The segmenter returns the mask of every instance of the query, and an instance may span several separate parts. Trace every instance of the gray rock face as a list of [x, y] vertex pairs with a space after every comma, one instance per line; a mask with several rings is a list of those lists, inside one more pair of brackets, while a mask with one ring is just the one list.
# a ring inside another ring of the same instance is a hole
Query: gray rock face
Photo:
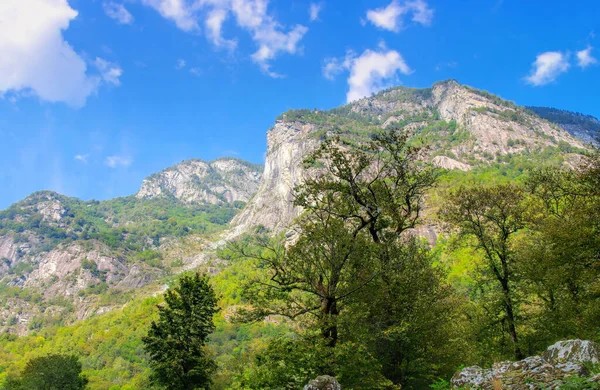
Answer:
[[[425, 116], [437, 112], [440, 118], [448, 122], [455, 121], [459, 129], [469, 135], [464, 142], [446, 145], [451, 157], [439, 156], [432, 162], [442, 168], [468, 170], [472, 167], [464, 162], [471, 156], [486, 165], [490, 156], [502, 155], [558, 145], [561, 141], [573, 146], [583, 148], [584, 144], [559, 127], [509, 102], [459, 84], [455, 81], [445, 81], [425, 90], [413, 90], [405, 88], [394, 88], [371, 97], [358, 100], [345, 107], [353, 116], [360, 116], [384, 128], [415, 115]], [[292, 205], [294, 187], [302, 183], [308, 175], [307, 169], [303, 167], [303, 159], [321, 143], [315, 134], [335, 131], [333, 125], [290, 119], [284, 115], [267, 134], [268, 146], [264, 174], [257, 193], [244, 209], [232, 222], [236, 234], [261, 225], [278, 232], [284, 231], [301, 211]], [[411, 123], [403, 127], [406, 131], [417, 132], [428, 125], [427, 121]], [[334, 117], [340, 115], [338, 119], [342, 122], [349, 119], [341, 114], [328, 113]]]
[[[516, 389], [557, 389], [562, 385], [565, 378], [574, 375], [586, 378], [589, 374], [583, 363], [598, 363], [600, 355], [600, 345], [590, 341], [578, 340], [567, 340], [558, 342], [550, 347], [540, 356], [532, 356], [517, 362], [502, 362], [496, 363], [489, 369], [483, 369], [478, 366], [468, 367], [455, 374], [451, 381], [453, 388], [472, 388], [490, 390], [499, 388]], [[588, 381], [598, 381], [597, 376]]]
[[164, 170], [145, 179], [136, 197], [141, 199], [168, 196], [172, 196], [186, 203], [205, 202], [216, 204], [223, 202], [232, 203], [236, 201], [247, 202], [257, 190], [259, 182], [262, 176], [262, 167], [232, 158], [224, 158], [209, 162], [198, 160], [189, 160]]
[[325, 376], [320, 376], [313, 380], [305, 386], [303, 390], [342, 390], [340, 385], [335, 378], [327, 375], [323, 375]]
[[236, 216], [232, 222], [238, 232], [244, 231], [251, 227], [262, 225], [268, 228], [280, 231], [285, 229], [295, 217], [299, 215], [300, 209], [293, 207], [293, 189], [306, 178], [307, 173], [302, 164], [304, 158], [319, 145], [319, 141], [309, 136], [318, 129], [315, 125], [292, 122], [279, 121], [267, 134], [268, 148], [263, 176], [257, 193], [240, 214]]

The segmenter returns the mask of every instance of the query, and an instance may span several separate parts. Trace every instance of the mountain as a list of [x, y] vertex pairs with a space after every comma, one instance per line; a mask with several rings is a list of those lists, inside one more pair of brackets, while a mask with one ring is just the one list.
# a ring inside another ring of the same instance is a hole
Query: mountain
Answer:
[[600, 120], [592, 116], [574, 112], [546, 107], [538, 107], [530, 106], [526, 108], [543, 118], [558, 125], [572, 135], [579, 138], [588, 143], [596, 142], [600, 134]]
[[[300, 211], [292, 205], [292, 189], [310, 173], [303, 160], [326, 136], [338, 135], [348, 142], [364, 141], [381, 128], [401, 128], [412, 133], [412, 142], [430, 145], [427, 162], [469, 176], [487, 170], [512, 174], [541, 160], [567, 163], [585, 151], [586, 143], [565, 130], [563, 117], [547, 116], [552, 122], [527, 109], [488, 93], [448, 80], [423, 89], [396, 87], [332, 110], [291, 110], [279, 116], [267, 134], [267, 155], [264, 167], [233, 158], [223, 158], [208, 162], [197, 159], [188, 160], [146, 178], [137, 193], [131, 196], [104, 201], [84, 201], [47, 191], [38, 192], [0, 212], [0, 328], [22, 334], [54, 324], [65, 324], [119, 307], [133, 297], [160, 291], [173, 274], [208, 263], [219, 240], [237, 235], [253, 227], [262, 225], [277, 232], [285, 230]], [[426, 226], [419, 232], [433, 241], [436, 234], [434, 227]]]
[[[145, 178], [137, 193], [130, 196], [102, 201], [86, 201], [47, 191], [38, 192], [0, 212], [0, 326], [1, 364], [0, 377], [23, 366], [29, 357], [22, 354], [23, 345], [34, 354], [69, 351], [81, 355], [93, 388], [116, 388], [122, 385], [143, 388], [148, 376], [148, 362], [141, 342], [159, 299], [151, 297], [161, 292], [182, 271], [197, 269], [214, 274], [214, 284], [223, 295], [223, 315], [211, 340], [218, 356], [237, 359], [242, 356], [231, 351], [252, 350], [248, 344], [268, 334], [277, 334], [275, 320], [243, 327], [227, 322], [239, 301], [239, 286], [250, 271], [245, 265], [219, 258], [216, 249], [226, 240], [261, 225], [276, 233], [284, 232], [301, 211], [293, 206], [293, 189], [313, 172], [304, 160], [326, 137], [336, 135], [349, 144], [368, 140], [374, 132], [393, 128], [404, 129], [411, 134], [410, 142], [430, 147], [423, 163], [430, 163], [446, 170], [438, 185], [447, 188], [474, 180], [513, 180], [532, 167], [543, 164], [571, 164], [587, 152], [586, 136], [597, 130], [593, 118], [551, 109], [524, 108], [488, 93], [448, 80], [423, 89], [396, 87], [331, 110], [291, 110], [279, 116], [267, 134], [267, 153], [264, 167], [228, 157], [209, 162], [195, 159], [185, 161]], [[426, 196], [425, 223], [417, 232], [434, 243], [438, 232], [436, 220], [428, 219], [440, 201], [436, 191]]]
[[135, 196], [140, 199], [150, 199], [159, 197], [172, 196], [185, 203], [206, 202], [213, 204], [224, 202], [230, 203], [239, 202], [247, 202], [257, 190], [262, 173], [262, 166], [246, 162], [238, 159], [225, 157], [208, 163], [198, 159], [188, 160], [150, 176], [142, 182], [141, 188]]
[[262, 166], [231, 158], [223, 158], [212, 162], [196, 160], [185, 161], [145, 179], [137, 195], [104, 201], [84, 201], [48, 191], [38, 192], [0, 212], [0, 302], [4, 305], [0, 312], [1, 327], [21, 334], [55, 323], [66, 323], [106, 311], [125, 303], [131, 296], [147, 289], [156, 289], [155, 283], [180, 269], [192, 268], [205, 259], [201, 253], [209, 238], [224, 230], [231, 219], [251, 197], [256, 190], [261, 174]]
[[443, 168], [466, 170], [479, 167], [488, 167], [495, 163], [507, 164], [516, 157], [536, 155], [544, 151], [567, 156], [581, 153], [585, 147], [585, 143], [556, 124], [546, 120], [525, 108], [486, 92], [462, 85], [452, 79], [434, 84], [431, 88], [418, 89], [403, 87], [392, 88], [329, 111], [295, 110], [289, 111], [278, 117], [276, 123], [267, 133], [268, 147], [263, 177], [257, 193], [244, 209], [232, 222], [238, 232], [260, 225], [279, 231], [285, 229], [300, 211], [292, 206], [292, 189], [306, 177], [307, 172], [302, 163], [303, 158], [318, 146], [321, 139], [326, 135], [339, 135], [349, 142], [366, 139], [378, 128], [403, 128], [431, 147], [430, 161]]

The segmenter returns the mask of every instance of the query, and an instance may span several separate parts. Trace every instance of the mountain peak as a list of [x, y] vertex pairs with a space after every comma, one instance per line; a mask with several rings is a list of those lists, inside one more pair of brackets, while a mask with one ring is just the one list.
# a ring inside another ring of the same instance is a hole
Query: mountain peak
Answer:
[[146, 199], [160, 197], [173, 197], [185, 203], [198, 203], [205, 202], [216, 204], [223, 202], [230, 203], [238, 201], [247, 202], [257, 190], [262, 173], [262, 166], [254, 164], [232, 157], [223, 157], [209, 162], [199, 159], [189, 159], [150, 176], [143, 181], [140, 189], [135, 196], [140, 199]]

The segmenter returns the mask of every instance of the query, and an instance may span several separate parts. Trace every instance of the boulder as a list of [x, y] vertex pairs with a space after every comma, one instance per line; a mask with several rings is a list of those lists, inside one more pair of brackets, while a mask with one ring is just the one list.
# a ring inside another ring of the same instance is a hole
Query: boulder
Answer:
[[[491, 390], [500, 388], [513, 389], [557, 389], [564, 384], [565, 378], [573, 376], [584, 377], [589, 376], [589, 372], [583, 363], [598, 363], [600, 359], [600, 345], [590, 341], [578, 340], [559, 341], [550, 347], [540, 356], [532, 356], [517, 362], [508, 361], [496, 363], [490, 369], [483, 369], [478, 366], [468, 367], [455, 374], [451, 381], [453, 388], [465, 388]], [[588, 380], [594, 383], [600, 380], [599, 375]]]
[[547, 361], [551, 363], [583, 363], [590, 362], [595, 364], [600, 362], [600, 345], [594, 342], [590, 341], [575, 339], [577, 340], [571, 340], [559, 341], [551, 346], [543, 353], [542, 357]]
[[340, 385], [335, 378], [327, 375], [323, 375], [318, 377], [307, 384], [304, 388], [304, 390], [342, 390]]

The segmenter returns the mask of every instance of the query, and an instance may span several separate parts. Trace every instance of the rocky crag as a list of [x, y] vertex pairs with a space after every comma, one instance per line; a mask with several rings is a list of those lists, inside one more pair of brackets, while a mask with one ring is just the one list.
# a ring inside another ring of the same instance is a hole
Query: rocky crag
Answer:
[[239, 202], [247, 202], [257, 190], [262, 174], [262, 166], [231, 158], [221, 158], [211, 162], [207, 162], [198, 159], [188, 160], [153, 175], [144, 180], [139, 191], [135, 196], [140, 199], [149, 199], [159, 197], [173, 197], [188, 204], [192, 203], [207, 202], [213, 204], [224, 202], [230, 203]]
[[264, 174], [257, 193], [244, 209], [232, 222], [238, 233], [259, 225], [278, 231], [285, 229], [300, 211], [292, 206], [292, 189], [307, 176], [307, 170], [302, 163], [305, 156], [316, 148], [322, 138], [328, 135], [338, 135], [349, 141], [365, 139], [378, 128], [398, 127], [408, 131], [431, 147], [430, 159], [432, 163], [442, 168], [467, 171], [477, 166], [485, 166], [505, 156], [535, 153], [549, 147], [560, 148], [565, 155], [574, 154], [586, 147], [583, 141], [570, 134], [563, 128], [542, 118], [531, 111], [483, 91], [462, 85], [453, 80], [436, 83], [431, 88], [417, 89], [402, 87], [393, 88], [329, 111], [294, 110], [281, 115], [267, 134], [268, 144]]
[[600, 388], [600, 374], [593, 375], [587, 367], [600, 363], [600, 345], [590, 341], [578, 340], [558, 341], [539, 356], [533, 356], [517, 362], [508, 361], [495, 363], [492, 368], [483, 369], [478, 366], [468, 367], [455, 374], [451, 381], [453, 389], [477, 389], [488, 390], [503, 389], [526, 390], [558, 389], [569, 383], [579, 383], [581, 388]]

